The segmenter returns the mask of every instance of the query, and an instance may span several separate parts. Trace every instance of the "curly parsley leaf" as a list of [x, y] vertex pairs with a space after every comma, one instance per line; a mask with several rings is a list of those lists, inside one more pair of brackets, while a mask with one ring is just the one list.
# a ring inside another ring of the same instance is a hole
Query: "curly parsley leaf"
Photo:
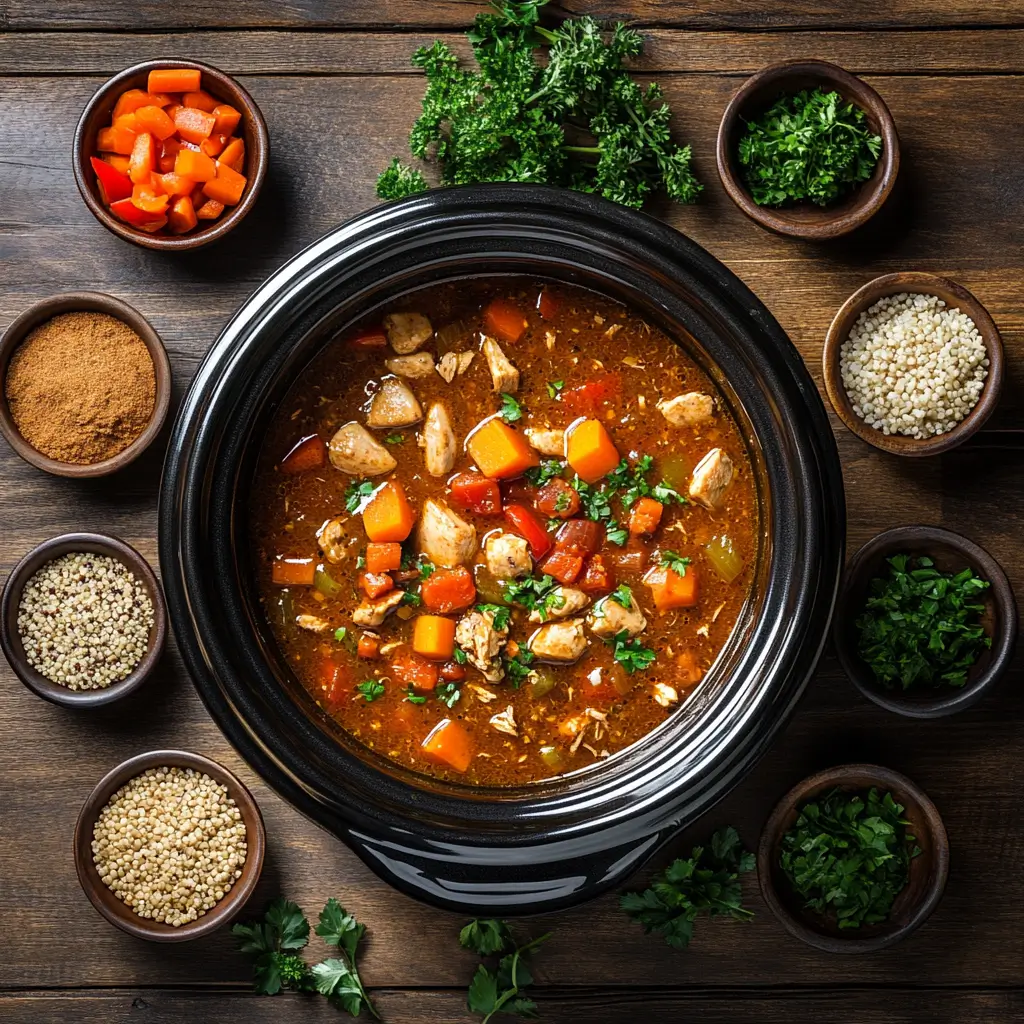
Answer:
[[556, 477], [560, 477], [564, 471], [564, 463], [554, 459], [548, 459], [541, 462], [539, 466], [526, 468], [524, 475], [530, 484], [534, 486], [541, 486]]
[[359, 479], [351, 481], [345, 492], [345, 505], [348, 512], [353, 514], [358, 512], [363, 503], [372, 495], [377, 485], [370, 479]]
[[427, 190], [429, 186], [421, 172], [402, 164], [397, 156], [378, 178], [376, 188], [378, 197], [387, 200], [401, 199]]
[[500, 417], [507, 423], [511, 424], [521, 419], [525, 411], [523, 406], [518, 402], [514, 396], [508, 393], [501, 392], [501, 406], [499, 412]]
[[659, 565], [670, 569], [678, 575], [682, 577], [686, 575], [687, 569], [692, 563], [692, 559], [687, 556], [681, 556], [670, 550], [663, 550], [660, 554]]
[[385, 693], [385, 685], [377, 679], [368, 679], [357, 684], [355, 688], [360, 696], [368, 703], [372, 702]]
[[278, 898], [268, 905], [263, 920], [233, 925], [232, 932], [239, 940], [239, 951], [252, 960], [254, 989], [258, 994], [275, 995], [284, 988], [302, 991], [312, 990], [312, 979], [308, 967], [302, 957], [293, 951], [302, 949], [308, 942], [309, 924], [301, 910], [295, 903]]
[[638, 638], [630, 638], [626, 629], [605, 640], [613, 649], [613, 658], [630, 674], [647, 669], [656, 660], [656, 652], [644, 646]]
[[645, 933], [659, 932], [670, 946], [681, 949], [688, 946], [693, 934], [694, 923], [698, 916], [728, 916], [742, 921], [753, 917], [753, 912], [743, 907], [739, 875], [754, 869], [754, 856], [744, 849], [736, 829], [728, 827], [715, 833], [708, 847], [694, 846], [689, 858], [676, 860], [653, 879], [650, 887], [642, 892], [626, 892], [620, 899], [620, 905], [626, 914], [642, 926]]

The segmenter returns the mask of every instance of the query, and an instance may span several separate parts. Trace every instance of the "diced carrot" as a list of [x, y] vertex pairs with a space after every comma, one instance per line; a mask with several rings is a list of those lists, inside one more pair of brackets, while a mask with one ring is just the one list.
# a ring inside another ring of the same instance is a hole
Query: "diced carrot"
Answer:
[[190, 149], [182, 148], [175, 156], [174, 173], [190, 178], [198, 182], [206, 182], [212, 180], [216, 175], [216, 166], [214, 160], [204, 154]]
[[118, 128], [138, 133], [140, 130], [136, 113], [131, 113], [123, 114], [114, 119], [112, 123], [112, 127]]
[[200, 89], [200, 90], [185, 92], [180, 101], [184, 106], [199, 109], [205, 112], [213, 113], [219, 102], [211, 95]]
[[455, 621], [443, 616], [428, 614], [430, 615], [419, 615], [414, 621], [412, 646], [415, 652], [434, 661], [445, 661], [452, 657], [454, 649]]
[[221, 154], [228, 141], [228, 136], [220, 134], [214, 133], [200, 144], [200, 151], [211, 157], [216, 157]]
[[170, 231], [175, 234], [183, 234], [195, 228], [197, 224], [197, 218], [194, 206], [189, 196], [181, 196], [174, 200], [168, 215], [168, 226]]
[[279, 556], [272, 564], [272, 583], [283, 586], [313, 586], [317, 565], [317, 559]]
[[633, 535], [651, 535], [658, 529], [663, 513], [663, 503], [649, 497], [642, 497], [635, 503], [630, 512], [629, 523], [629, 532]]
[[400, 569], [402, 554], [401, 544], [394, 542], [385, 543], [371, 543], [367, 545], [365, 557], [365, 565], [368, 573], [385, 573]]
[[612, 440], [604, 426], [599, 420], [591, 419], [581, 423], [568, 434], [566, 444], [567, 460], [570, 466], [582, 480], [589, 484], [595, 483], [616, 467], [620, 460], [620, 456]]
[[388, 573], [381, 573], [363, 572], [359, 578], [359, 585], [370, 600], [375, 600], [392, 590], [394, 586], [394, 582]]
[[164, 227], [167, 222], [167, 216], [149, 213], [138, 208], [130, 197], [109, 204], [111, 212], [120, 219], [136, 228], [148, 232], [154, 232]]
[[132, 153], [136, 137], [134, 132], [126, 129], [110, 127], [100, 129], [97, 136], [97, 149], [102, 152], [111, 152], [127, 156]]
[[133, 185], [129, 177], [111, 165], [96, 157], [91, 157], [90, 162], [101, 186], [107, 203], [120, 200], [131, 196]]
[[420, 597], [424, 607], [432, 612], [447, 613], [463, 610], [473, 603], [476, 598], [476, 589], [472, 574], [464, 565], [449, 569], [441, 568], [431, 573], [421, 584]]
[[169, 93], [198, 91], [201, 87], [201, 72], [197, 69], [186, 69], [175, 68], [171, 69], [155, 69], [149, 72], [147, 83], [147, 90], [151, 93]]
[[466, 443], [467, 450], [481, 472], [489, 478], [505, 479], [521, 475], [526, 469], [540, 464], [538, 456], [521, 435], [499, 418], [495, 417], [486, 421], [470, 435]]
[[114, 106], [111, 116], [112, 123], [125, 114], [132, 113], [138, 109], [151, 104], [151, 98], [149, 92], [139, 89], [129, 89], [119, 96]]
[[549, 320], [555, 316], [560, 306], [560, 302], [556, 299], [549, 289], [543, 287], [538, 296], [536, 307], [539, 314], [542, 318]]
[[239, 110], [228, 104], [217, 104], [212, 111], [216, 119], [215, 131], [230, 136], [235, 132], [241, 120], [241, 114]]
[[142, 133], [136, 137], [130, 157], [129, 170], [129, 176], [134, 183], [149, 183], [151, 174], [156, 170], [156, 147], [154, 137], [148, 133]]
[[359, 638], [357, 645], [357, 655], [362, 658], [367, 659], [371, 659], [376, 658], [379, 654], [381, 644], [380, 639], [372, 634], [364, 633]]
[[452, 503], [463, 509], [469, 510], [481, 515], [495, 515], [501, 513], [502, 509], [500, 485], [495, 481], [476, 473], [459, 473], [448, 481]]
[[172, 172], [155, 175], [159, 182], [159, 187], [167, 196], [191, 196], [197, 184], [190, 178]]
[[402, 484], [396, 479], [390, 479], [373, 495], [363, 510], [362, 516], [364, 528], [370, 540], [376, 542], [401, 542], [407, 539], [412, 529], [415, 517], [409, 504]]
[[287, 474], [296, 474], [323, 467], [326, 463], [326, 446], [322, 438], [317, 433], [303, 438], [295, 444], [282, 460], [280, 464], [280, 470]]
[[138, 183], [133, 186], [132, 201], [135, 206], [147, 213], [156, 214], [162, 214], [166, 212], [169, 201], [168, 195], [157, 193], [151, 183]]
[[241, 138], [230, 138], [220, 155], [220, 160], [235, 171], [242, 172], [244, 164], [245, 147], [244, 142]]
[[129, 169], [129, 157], [124, 155], [111, 153], [104, 153], [101, 159], [127, 178]]
[[526, 539], [529, 545], [531, 553], [534, 559], [540, 559], [551, 549], [554, 543], [545, 526], [527, 507], [517, 504], [508, 504], [504, 510], [504, 515], [509, 524], [518, 534]]
[[583, 556], [561, 549], [556, 549], [539, 567], [542, 572], [565, 584], [573, 583], [583, 570], [584, 560]]
[[140, 107], [135, 115], [138, 131], [148, 132], [161, 141], [165, 140], [175, 133], [175, 123], [162, 108], [154, 105]]
[[199, 220], [215, 220], [222, 214], [225, 208], [223, 204], [211, 199], [207, 199], [197, 210], [197, 216]]
[[227, 206], [238, 205], [245, 190], [247, 178], [221, 161], [216, 161], [216, 176], [214, 180], [207, 181], [204, 187], [204, 191], [208, 197], [216, 200]]
[[176, 104], [180, 104], [180, 97], [176, 94], [165, 92], [159, 93], [148, 93], [150, 104], [163, 108]]
[[443, 719], [433, 728], [420, 745], [425, 757], [432, 761], [447, 765], [462, 774], [467, 770], [473, 758], [473, 746], [468, 732], [459, 722], [449, 719]]
[[439, 666], [418, 654], [404, 645], [394, 652], [390, 665], [390, 672], [397, 682], [421, 692], [428, 692], [436, 687], [439, 677]]
[[333, 657], [325, 657], [320, 663], [318, 675], [319, 693], [316, 699], [327, 711], [336, 711], [351, 695], [352, 681], [348, 668], [341, 662]]
[[517, 342], [528, 326], [528, 322], [520, 309], [507, 300], [498, 298], [492, 301], [484, 311], [484, 321], [488, 331], [500, 339], [512, 343]]
[[178, 112], [185, 108], [178, 102], [173, 102], [165, 108], [164, 108], [169, 117], [174, 120]]
[[660, 613], [680, 608], [694, 607], [699, 601], [699, 576], [694, 566], [687, 566], [685, 575], [681, 575], [668, 566], [656, 566], [648, 571], [643, 578], [644, 583], [650, 588], [653, 602]]
[[185, 141], [192, 142], [198, 145], [212, 133], [216, 120], [213, 115], [193, 107], [183, 106], [175, 112], [173, 120], [179, 137]]

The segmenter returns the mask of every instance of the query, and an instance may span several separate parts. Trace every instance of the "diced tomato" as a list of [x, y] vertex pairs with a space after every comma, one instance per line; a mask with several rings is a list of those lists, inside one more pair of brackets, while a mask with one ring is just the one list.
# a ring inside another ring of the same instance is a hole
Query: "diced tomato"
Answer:
[[584, 558], [580, 555], [561, 549], [557, 548], [540, 566], [541, 572], [552, 577], [562, 583], [567, 585], [576, 581], [583, 569]]
[[472, 741], [466, 729], [459, 722], [443, 718], [430, 732], [420, 745], [425, 757], [432, 761], [443, 764], [463, 773], [468, 769], [474, 753]]
[[497, 515], [502, 511], [500, 486], [496, 481], [474, 473], [459, 473], [450, 479], [448, 483], [453, 504], [461, 508], [482, 515]]
[[583, 576], [576, 581], [576, 586], [588, 594], [593, 595], [607, 593], [615, 588], [616, 582], [614, 574], [602, 555], [594, 555], [586, 560]]
[[548, 288], [544, 288], [539, 292], [536, 307], [538, 312], [541, 317], [547, 320], [552, 319], [556, 315], [561, 304]]
[[360, 575], [359, 585], [369, 599], [374, 600], [389, 592], [394, 586], [392, 577], [386, 573], [375, 573], [365, 572]]
[[484, 311], [484, 321], [488, 331], [499, 339], [511, 343], [517, 342], [524, 332], [528, 324], [523, 312], [516, 306], [507, 300], [499, 298], [492, 301]]
[[642, 497], [635, 503], [630, 511], [629, 522], [629, 532], [633, 535], [651, 535], [658, 529], [663, 513], [663, 504], [649, 497]]
[[570, 519], [561, 526], [556, 535], [556, 549], [571, 553], [586, 556], [596, 553], [602, 546], [604, 539], [604, 528], [601, 524], [589, 519]]
[[296, 474], [314, 469], [322, 468], [326, 463], [326, 446], [322, 438], [315, 434], [304, 437], [289, 451], [280, 464], [281, 471], [288, 474]]
[[622, 378], [620, 373], [612, 372], [590, 380], [581, 385], [563, 390], [558, 397], [570, 416], [592, 416], [599, 412], [602, 404], [613, 400], [622, 394]]
[[504, 514], [508, 523], [516, 532], [527, 540], [533, 559], [541, 559], [551, 549], [553, 542], [544, 525], [527, 506], [512, 504], [505, 507]]
[[290, 557], [278, 556], [272, 564], [272, 582], [277, 585], [284, 586], [313, 586], [318, 562], [313, 558]]
[[387, 337], [382, 327], [373, 327], [375, 328], [366, 329], [349, 339], [348, 343], [350, 347], [358, 349], [367, 349], [382, 348], [387, 346]]
[[535, 502], [536, 510], [545, 516], [569, 519], [578, 512], [580, 505], [579, 495], [575, 489], [563, 479], [556, 476], [539, 489]]
[[450, 661], [441, 666], [440, 673], [440, 677], [445, 680], [451, 682], [456, 682], [464, 680], [467, 674], [466, 668], [454, 661]]
[[360, 637], [357, 643], [357, 653], [359, 657], [367, 659], [372, 659], [378, 656], [380, 648], [380, 639], [375, 635], [368, 633], [363, 633]]
[[469, 570], [463, 566], [453, 568], [437, 568], [421, 583], [420, 596], [424, 608], [432, 612], [444, 614], [465, 609], [476, 600], [476, 589], [473, 577]]
[[350, 695], [352, 681], [347, 668], [338, 660], [332, 657], [326, 657], [320, 662], [318, 677], [319, 692], [318, 699], [322, 707], [329, 711], [336, 711]]
[[407, 647], [403, 646], [394, 652], [390, 666], [391, 674], [400, 685], [410, 687], [419, 692], [427, 692], [433, 690], [437, 685], [440, 670], [438, 665], [422, 657]]
[[[395, 542], [372, 542], [367, 545], [365, 557], [365, 566], [368, 573], [383, 573], [400, 570], [402, 554], [401, 544]], [[411, 578], [416, 578], [418, 570], [413, 572]]]

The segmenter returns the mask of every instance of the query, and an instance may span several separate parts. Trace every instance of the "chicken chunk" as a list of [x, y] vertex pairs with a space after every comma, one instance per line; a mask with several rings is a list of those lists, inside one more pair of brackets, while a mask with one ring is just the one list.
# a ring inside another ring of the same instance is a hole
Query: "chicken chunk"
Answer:
[[400, 355], [407, 355], [415, 352], [434, 335], [433, 328], [428, 318], [420, 313], [395, 313], [385, 316], [383, 323], [386, 335], [394, 351]]
[[432, 355], [426, 351], [413, 354], [393, 357], [385, 361], [385, 365], [393, 373], [406, 378], [422, 378], [431, 376], [436, 368]]
[[532, 571], [533, 565], [527, 541], [515, 534], [499, 532], [488, 537], [484, 545], [487, 568], [496, 579], [510, 579], [526, 575]]
[[530, 446], [542, 454], [553, 456], [564, 457], [565, 451], [565, 430], [551, 429], [540, 429], [527, 427], [523, 432]]
[[316, 616], [309, 614], [300, 614], [296, 616], [295, 622], [298, 627], [305, 630], [318, 633], [325, 632], [330, 629], [330, 624], [326, 621]]
[[703, 457], [694, 469], [689, 487], [689, 498], [711, 510], [718, 508], [725, 492], [732, 480], [734, 472], [734, 466], [728, 455], [721, 448], [714, 448]]
[[529, 622], [542, 623], [554, 618], [562, 618], [572, 615], [586, 607], [590, 602], [590, 597], [583, 591], [575, 588], [558, 586], [551, 591], [544, 610], [535, 608], [530, 612]]
[[564, 621], [549, 623], [540, 627], [531, 637], [528, 643], [528, 648], [535, 657], [545, 661], [569, 663], [577, 661], [588, 645], [584, 632], [584, 620], [580, 618], [573, 618]]
[[598, 601], [587, 616], [587, 624], [595, 635], [602, 637], [612, 637], [624, 631], [631, 637], [636, 636], [646, 628], [648, 622], [634, 599], [631, 602], [631, 607], [627, 608], [610, 596]]
[[518, 728], [514, 716], [514, 709], [512, 705], [508, 705], [505, 710], [494, 715], [489, 720], [489, 724], [497, 731], [514, 737], [518, 737]]
[[667, 400], [658, 401], [657, 406], [670, 425], [677, 427], [693, 426], [706, 421], [712, 417], [714, 409], [713, 400], [710, 396], [699, 392], [689, 392]]
[[344, 561], [359, 548], [359, 536], [345, 528], [345, 520], [339, 516], [325, 522], [317, 533], [317, 538], [320, 549], [328, 561], [336, 564]]
[[331, 463], [336, 469], [354, 476], [375, 476], [390, 472], [397, 467], [397, 462], [388, 450], [374, 438], [362, 425], [355, 421], [351, 421], [340, 428], [329, 442], [329, 456]]
[[475, 528], [463, 520], [444, 503], [428, 498], [424, 503], [417, 534], [417, 546], [435, 565], [451, 567], [470, 562], [475, 554], [478, 546]]
[[483, 341], [482, 350], [487, 362], [492, 378], [494, 392], [514, 393], [518, 390], [520, 382], [520, 374], [518, 370], [508, 359], [501, 348], [495, 340], [486, 336]]
[[421, 443], [424, 448], [425, 464], [430, 475], [437, 477], [444, 476], [452, 470], [457, 454], [457, 444], [455, 435], [447, 409], [443, 403], [435, 402], [429, 407], [421, 436]]
[[488, 682], [499, 682], [504, 676], [504, 670], [499, 656], [502, 648], [508, 637], [508, 625], [499, 630], [494, 627], [493, 612], [473, 610], [463, 616], [456, 628], [455, 640], [459, 647], [465, 652], [470, 663], [481, 672]]
[[394, 376], [383, 379], [380, 388], [372, 398], [367, 418], [367, 426], [376, 429], [391, 429], [409, 426], [423, 419], [423, 410], [416, 396], [404, 381]]
[[437, 371], [448, 384], [458, 375], [466, 373], [476, 354], [471, 351], [456, 352], [450, 351], [442, 356], [437, 365]]
[[372, 627], [381, 625], [387, 616], [401, 604], [405, 595], [404, 591], [397, 589], [375, 600], [363, 600], [353, 613], [352, 619], [355, 624], [362, 626]]

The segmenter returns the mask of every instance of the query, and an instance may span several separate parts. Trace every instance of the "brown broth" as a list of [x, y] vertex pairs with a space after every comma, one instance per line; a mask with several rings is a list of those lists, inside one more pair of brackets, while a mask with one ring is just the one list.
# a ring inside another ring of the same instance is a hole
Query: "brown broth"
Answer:
[[[316, 433], [326, 441], [348, 420], [365, 421], [366, 405], [386, 370], [391, 348], [353, 349], [349, 336], [332, 340], [301, 374], [283, 402], [264, 442], [255, 479], [251, 532], [260, 597], [285, 660], [311, 695], [348, 733], [370, 749], [399, 764], [436, 777], [483, 786], [513, 786], [573, 771], [628, 747], [666, 719], [689, 695], [727, 642], [749, 593], [759, 534], [759, 513], [748, 451], [714, 384], [679, 345], [617, 303], [571, 286], [546, 286], [559, 303], [557, 312], [545, 320], [536, 310], [539, 286], [524, 279], [503, 278], [436, 286], [406, 298], [396, 309], [424, 312], [436, 329], [459, 323], [451, 333], [462, 348], [478, 350], [483, 326], [482, 311], [495, 296], [512, 300], [530, 324], [520, 340], [500, 345], [523, 375], [517, 398], [526, 412], [515, 427], [565, 427], [578, 416], [567, 408], [571, 389], [596, 378], [620, 387], [593, 410], [631, 463], [646, 453], [655, 457], [649, 483], [684, 478], [710, 449], [720, 446], [732, 459], [736, 472], [721, 506], [712, 513], [698, 504], [668, 504], [653, 539], [631, 539], [623, 549], [606, 542], [601, 554], [619, 561], [630, 552], [641, 567], [616, 567], [616, 583], [628, 585], [649, 622], [639, 641], [658, 655], [652, 666], [630, 675], [617, 665], [610, 645], [587, 632], [589, 645], [577, 664], [551, 666], [558, 682], [547, 695], [534, 698], [530, 684], [488, 683], [471, 665], [451, 709], [429, 692], [422, 703], [409, 703], [404, 687], [391, 677], [388, 656], [370, 660], [356, 656], [355, 641], [363, 631], [350, 617], [361, 596], [357, 555], [366, 547], [359, 517], [345, 512], [345, 493], [353, 479], [329, 465], [297, 475], [283, 475], [279, 463], [300, 438]], [[445, 400], [460, 445], [453, 473], [473, 468], [461, 444], [473, 427], [500, 408], [485, 359], [478, 353], [467, 372], [449, 384], [438, 374], [408, 382], [425, 410], [433, 400]], [[274, 558], [318, 556], [317, 532], [325, 522], [341, 514], [353, 532], [352, 555], [340, 564], [322, 563], [338, 588], [330, 597], [311, 587], [282, 588], [271, 583]], [[690, 557], [701, 582], [697, 607], [657, 614], [641, 576], [665, 549]], [[374, 435], [402, 434], [401, 442], [388, 445], [414, 511], [429, 497], [446, 499], [446, 479], [427, 475], [416, 426]], [[467, 731], [476, 754], [464, 774], [424, 758], [420, 742], [444, 718], [457, 720]], [[715, 396], [715, 417], [697, 427], [672, 427], [655, 407], [657, 402], [689, 390]], [[709, 562], [703, 545], [726, 533], [745, 562], [741, 575], [726, 583]], [[404, 605], [373, 630], [384, 644], [410, 641], [416, 606]], [[482, 516], [456, 509], [481, 539], [496, 527], [507, 527], [502, 516]], [[535, 627], [515, 608], [509, 635], [523, 645]], [[518, 736], [497, 732], [489, 720], [511, 706]], [[534, 491], [522, 479], [502, 483], [502, 494], [528, 502]], [[295, 625], [299, 614], [314, 615], [329, 624], [329, 631], [314, 634]], [[383, 681], [384, 694], [368, 702], [354, 687], [369, 678]], [[673, 687], [679, 699], [664, 706], [656, 701], [656, 683]], [[558, 726], [573, 718], [587, 723], [581, 739]], [[562, 380], [565, 388], [552, 399], [547, 382]], [[628, 517], [614, 499], [611, 512], [625, 524]], [[324, 660], [331, 666], [330, 692], [325, 692]], [[421, 349], [437, 356], [436, 337]], [[337, 627], [348, 629], [343, 642], [333, 637]], [[593, 686], [595, 668], [601, 670], [601, 684]]]

